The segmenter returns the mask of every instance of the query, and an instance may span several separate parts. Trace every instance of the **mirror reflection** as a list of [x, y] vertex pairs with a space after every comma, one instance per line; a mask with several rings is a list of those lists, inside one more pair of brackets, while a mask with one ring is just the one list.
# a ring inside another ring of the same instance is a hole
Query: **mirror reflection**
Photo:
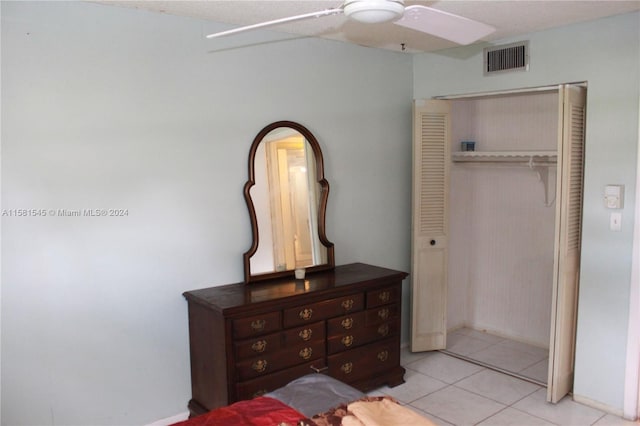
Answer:
[[250, 178], [245, 187], [245, 192], [252, 222], [254, 239], [252, 247], [245, 255], [245, 278], [247, 282], [287, 275], [297, 268], [304, 268], [308, 270], [333, 267], [332, 245], [324, 236], [324, 216], [328, 186], [323, 176], [322, 154], [316, 140], [311, 133], [299, 124], [290, 122], [278, 122], [266, 127], [256, 138], [250, 152]]

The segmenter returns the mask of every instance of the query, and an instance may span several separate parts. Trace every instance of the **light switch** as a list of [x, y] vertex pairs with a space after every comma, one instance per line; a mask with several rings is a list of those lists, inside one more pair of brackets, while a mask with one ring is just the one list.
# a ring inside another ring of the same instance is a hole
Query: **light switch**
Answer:
[[623, 208], [624, 189], [624, 185], [605, 185], [604, 195], [605, 207], [611, 209], [619, 209]]
[[621, 220], [622, 216], [620, 212], [612, 212], [610, 216], [610, 230], [613, 231], [621, 231]]

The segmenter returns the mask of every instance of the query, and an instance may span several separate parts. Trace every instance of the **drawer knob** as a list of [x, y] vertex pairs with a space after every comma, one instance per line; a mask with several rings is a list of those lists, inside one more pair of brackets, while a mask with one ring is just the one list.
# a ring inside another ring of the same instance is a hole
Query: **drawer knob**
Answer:
[[390, 299], [390, 292], [388, 291], [381, 291], [383, 292], [379, 293], [378, 297], [381, 302], [388, 302]]
[[351, 329], [353, 325], [353, 318], [349, 317], [350, 318], [346, 318], [341, 321], [341, 326], [345, 329]]
[[378, 317], [381, 319], [386, 320], [389, 316], [389, 309], [387, 308], [385, 308], [378, 311]]
[[267, 346], [267, 344], [266, 340], [260, 340], [253, 343], [251, 347], [254, 352], [260, 353], [264, 352]]
[[305, 308], [299, 312], [299, 318], [303, 320], [307, 321], [311, 319], [313, 314], [313, 310], [310, 308]]
[[352, 372], [353, 368], [353, 363], [351, 362], [347, 362], [340, 367], [340, 370], [345, 374], [349, 374]]
[[377, 357], [379, 361], [384, 362], [388, 360], [389, 355], [387, 350], [383, 350], [377, 354]]
[[313, 330], [311, 329], [305, 329], [301, 331], [300, 331], [298, 335], [303, 341], [307, 341], [311, 339], [313, 332]]
[[352, 309], [354, 304], [354, 300], [353, 299], [350, 299], [342, 301], [341, 306], [342, 306], [344, 310], [348, 311]]
[[253, 370], [260, 373], [264, 372], [266, 369], [268, 364], [266, 360], [256, 360], [252, 365]]
[[350, 335], [346, 335], [348, 336], [344, 336], [341, 340], [342, 344], [346, 347], [350, 347], [353, 343], [354, 338]]
[[251, 327], [252, 331], [256, 332], [265, 330], [264, 329], [266, 324], [266, 320], [262, 319], [258, 320], [255, 320], [251, 322]]
[[388, 324], [384, 324], [380, 326], [377, 331], [382, 336], [387, 336], [389, 332], [389, 326]]
[[299, 355], [302, 359], [307, 360], [311, 358], [312, 354], [312, 348], [308, 347], [301, 350], [300, 349]]

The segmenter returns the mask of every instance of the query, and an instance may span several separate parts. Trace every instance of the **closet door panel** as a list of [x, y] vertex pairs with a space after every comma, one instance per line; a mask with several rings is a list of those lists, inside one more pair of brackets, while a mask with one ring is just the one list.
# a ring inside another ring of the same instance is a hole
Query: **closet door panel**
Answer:
[[437, 100], [417, 101], [414, 106], [413, 185], [412, 228], [412, 312], [411, 351], [424, 351], [446, 348], [446, 301], [448, 245], [448, 213], [450, 138], [450, 102]]
[[573, 388], [573, 380], [577, 303], [579, 276], [583, 186], [584, 141], [585, 126], [586, 90], [580, 87], [568, 85], [561, 88], [560, 112], [562, 125], [559, 134], [558, 162], [560, 174], [557, 191], [558, 195], [556, 215], [556, 258], [554, 264], [554, 278], [552, 302], [552, 315], [550, 345], [550, 352], [547, 400], [556, 403]]

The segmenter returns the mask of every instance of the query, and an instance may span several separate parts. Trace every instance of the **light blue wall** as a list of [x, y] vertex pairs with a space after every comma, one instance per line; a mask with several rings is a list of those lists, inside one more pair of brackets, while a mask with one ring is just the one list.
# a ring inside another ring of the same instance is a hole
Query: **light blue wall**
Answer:
[[[324, 152], [330, 188], [327, 235], [336, 245], [337, 264], [361, 261], [404, 270], [409, 269], [411, 152], [411, 99], [438, 95], [589, 80], [585, 221], [576, 382], [576, 393], [614, 407], [621, 406], [628, 302], [638, 121], [638, 13], [531, 35], [532, 68], [529, 73], [482, 78], [478, 53], [465, 49], [415, 57], [327, 41], [302, 39], [269, 43], [274, 33], [259, 32], [230, 41], [205, 41], [203, 35], [220, 27], [196, 20], [84, 3], [2, 2], [2, 209], [71, 209], [126, 208], [127, 217], [2, 217], [2, 424], [82, 425], [89, 424], [141, 424], [184, 411], [190, 395], [186, 307], [182, 291], [242, 280], [241, 255], [250, 245], [249, 223], [242, 195], [249, 146], [256, 133], [267, 123], [285, 118], [303, 123], [317, 136]], [[607, 182], [627, 185], [622, 233], [608, 232], [608, 213], [602, 206], [602, 189]]]
[[180, 294], [187, 290], [242, 281], [241, 255], [250, 245], [249, 220], [241, 190], [247, 178], [247, 154], [253, 138], [267, 123], [284, 119], [300, 122], [314, 132], [324, 152], [327, 177], [330, 183], [327, 235], [335, 243], [337, 264], [361, 261], [404, 270], [409, 269], [412, 56], [327, 41], [304, 39], [265, 43], [274, 34], [258, 32], [233, 39], [249, 47], [233, 49], [229, 41], [206, 41], [202, 35], [222, 27], [196, 20], [80, 2], [2, 2], [2, 209], [128, 209], [127, 217], [2, 217], [2, 425], [139, 425], [185, 411], [190, 392], [186, 303]]
[[[532, 34], [505, 42], [530, 39], [531, 66], [529, 72], [484, 77], [482, 71], [482, 47], [460, 48], [433, 54], [417, 55], [414, 60], [414, 98], [541, 86], [570, 82], [588, 81], [588, 87], [582, 261], [579, 303], [574, 393], [581, 398], [594, 401], [616, 411], [622, 412], [631, 273], [638, 138], [638, 125], [640, 90], [640, 14], [634, 13]], [[605, 184], [625, 184], [625, 199], [621, 232], [609, 231], [609, 212], [603, 205], [603, 192]]]

